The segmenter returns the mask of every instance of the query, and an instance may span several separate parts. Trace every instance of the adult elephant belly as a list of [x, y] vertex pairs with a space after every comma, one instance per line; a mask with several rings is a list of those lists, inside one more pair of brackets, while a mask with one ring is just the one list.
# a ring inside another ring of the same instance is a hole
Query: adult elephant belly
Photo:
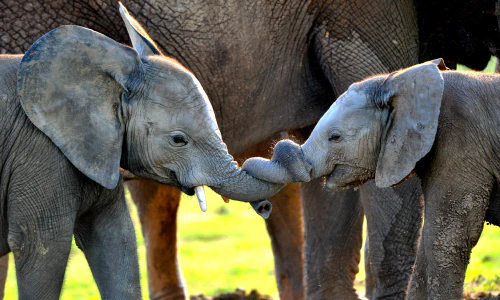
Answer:
[[[298, 139], [307, 137], [307, 127], [314, 124], [334, 100], [352, 83], [372, 74], [391, 71], [418, 63], [417, 24], [413, 2], [380, 0], [367, 2], [362, 0], [340, 1], [255, 1], [232, 0], [221, 2], [160, 0], [155, 2], [123, 1], [130, 11], [146, 29], [164, 53], [177, 59], [196, 75], [210, 98], [225, 141], [231, 153], [239, 157], [250, 155], [267, 156], [272, 139], [295, 128]], [[275, 255], [276, 276], [281, 299], [357, 299], [352, 283], [358, 270], [363, 212], [367, 214], [369, 222], [369, 257], [374, 263], [370, 267], [375, 289], [373, 295], [403, 295], [411, 268], [403, 268], [400, 276], [394, 278], [389, 275], [402, 261], [410, 267], [415, 253], [405, 248], [399, 252], [397, 242], [404, 241], [413, 246], [419, 226], [419, 211], [399, 232], [389, 217], [400, 211], [404, 201], [418, 203], [421, 197], [409, 192], [386, 192], [368, 188], [360, 191], [349, 190], [333, 194], [326, 192], [318, 180], [304, 185], [290, 185], [272, 198], [275, 207], [267, 225]], [[71, 23], [89, 27], [122, 42], [129, 43], [128, 37], [114, 1], [31, 1], [27, 4], [11, 0], [2, 14], [7, 35], [1, 39], [3, 51], [20, 52], [43, 33], [59, 25]], [[153, 299], [183, 299], [187, 297], [176, 262], [175, 225], [180, 192], [148, 181], [135, 181], [129, 185], [138, 207], [148, 248], [148, 273], [150, 280], [150, 293]], [[368, 205], [371, 197], [384, 204], [375, 206]], [[386, 237], [390, 233], [399, 236]]]

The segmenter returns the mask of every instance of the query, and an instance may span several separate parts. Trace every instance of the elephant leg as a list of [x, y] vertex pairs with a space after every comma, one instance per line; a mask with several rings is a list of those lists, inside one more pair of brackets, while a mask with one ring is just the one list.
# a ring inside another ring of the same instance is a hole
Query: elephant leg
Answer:
[[413, 299], [427, 299], [427, 275], [426, 271], [427, 261], [425, 251], [425, 247], [421, 246], [423, 239], [422, 237], [419, 244], [416, 260], [408, 287], [408, 294], [406, 299], [410, 300]]
[[[287, 186], [274, 196], [270, 198], [273, 204], [273, 210], [270, 216], [266, 221], [266, 225], [271, 241], [274, 257], [275, 269], [275, 273], [280, 299], [287, 300], [300, 300], [305, 299], [304, 272], [304, 232], [300, 191], [300, 184], [296, 183]], [[289, 137], [287, 133], [282, 134], [259, 144], [237, 156], [237, 159], [240, 163], [247, 158], [259, 156], [269, 158], [274, 141], [280, 139]]]
[[[63, 283], [65, 271], [72, 243], [74, 216], [71, 212], [60, 215], [46, 214], [48, 211], [34, 213], [27, 207], [20, 208], [16, 204], [9, 207], [9, 212], [22, 211], [23, 217], [17, 216], [9, 218], [9, 224], [8, 243], [14, 255], [19, 299], [59, 299]], [[34, 203], [29, 201], [25, 202]]]
[[280, 299], [287, 300], [298, 300], [305, 299], [304, 278], [304, 261], [303, 250], [304, 245], [302, 211], [302, 206], [300, 194], [300, 183], [294, 183], [287, 186], [277, 194], [270, 199], [273, 204], [273, 211], [266, 223], [271, 240], [274, 255], [276, 278], [280, 294]]
[[371, 268], [370, 252], [369, 247], [369, 236], [367, 235], [365, 239], [364, 256], [365, 274], [365, 297], [370, 300], [374, 299], [375, 284]]
[[5, 286], [6, 281], [7, 277], [9, 260], [9, 256], [8, 255], [4, 255], [4, 256], [0, 258], [0, 300], [4, 298]]
[[[65, 271], [71, 247], [71, 242], [72, 230], [66, 228], [64, 236], [67, 237], [59, 240], [57, 236], [52, 239], [39, 239], [28, 233], [24, 232], [26, 238], [17, 246], [13, 246], [17, 242], [11, 243], [13, 250], [15, 260], [18, 291], [20, 300], [43, 299], [59, 299], [63, 283]], [[31, 230], [28, 224], [26, 227], [20, 225], [21, 230]], [[32, 233], [37, 232], [36, 228]]]
[[159, 184], [150, 180], [142, 179], [127, 181], [127, 186], [137, 207], [142, 227], [143, 234], [146, 245], [148, 275], [150, 298], [156, 300], [165, 299], [180, 300], [187, 299], [187, 292], [185, 288], [182, 274], [177, 261], [177, 213], [181, 197], [181, 193], [177, 188]]
[[360, 195], [367, 221], [369, 256], [364, 258], [370, 261], [370, 269], [373, 279], [374, 287], [372, 299], [405, 299], [406, 291], [416, 257], [417, 243], [421, 226], [423, 201], [420, 181], [417, 176], [413, 176], [402, 183], [393, 188], [380, 189], [376, 187], [373, 180], [366, 183], [360, 188]]
[[352, 189], [339, 191], [334, 193], [324, 188], [322, 184], [322, 179], [317, 179], [307, 183], [303, 183], [301, 187], [303, 202], [305, 233], [305, 256], [307, 293], [306, 298], [311, 300], [322, 299], [358, 299], [353, 283], [358, 270], [362, 241], [363, 209], [359, 197], [359, 192]]
[[[493, 183], [487, 172], [481, 173], [477, 172], [478, 176], [472, 179], [465, 176], [457, 178], [456, 174], [468, 174], [463, 170], [458, 170], [449, 167], [446, 171], [436, 170], [438, 174], [446, 174], [452, 178], [447, 180], [439, 177], [427, 178], [428, 186], [423, 187], [425, 198], [425, 209], [424, 224], [414, 274], [413, 272], [407, 299], [462, 299], [464, 282], [466, 269], [469, 262], [471, 250], [476, 244], [484, 227], [484, 219], [491, 195]], [[468, 165], [466, 170], [471, 170]], [[450, 185], [450, 180], [455, 182]]]
[[[7, 198], [8, 210], [8, 228], [7, 239], [8, 245], [14, 256], [19, 299], [59, 299], [72, 242], [77, 211], [81, 204], [80, 198], [82, 187], [81, 180], [72, 172], [68, 172], [69, 161], [61, 161], [62, 153], [56, 156], [44, 155], [44, 163], [27, 164], [28, 168], [18, 167], [11, 176], [19, 179], [10, 182]], [[54, 176], [54, 171], [59, 172], [60, 176]], [[60, 183], [64, 175], [65, 183]]]
[[103, 190], [95, 201], [94, 208], [90, 209], [79, 217], [75, 225], [75, 235], [76, 243], [84, 253], [88, 262], [102, 299], [141, 299], [140, 279], [135, 232], [125, 199], [123, 185], [114, 190]]

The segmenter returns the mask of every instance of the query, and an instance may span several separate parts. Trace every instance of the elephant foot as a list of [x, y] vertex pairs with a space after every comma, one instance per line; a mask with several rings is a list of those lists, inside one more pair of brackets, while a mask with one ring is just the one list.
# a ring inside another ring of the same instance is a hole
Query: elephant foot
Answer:
[[150, 299], [153, 300], [187, 300], [186, 295], [183, 286], [166, 286], [160, 290], [154, 291], [156, 292], [150, 291]]

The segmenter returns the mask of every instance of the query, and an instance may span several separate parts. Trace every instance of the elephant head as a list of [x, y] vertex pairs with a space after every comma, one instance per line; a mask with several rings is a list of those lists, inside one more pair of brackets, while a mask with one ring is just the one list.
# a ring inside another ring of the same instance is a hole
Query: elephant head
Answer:
[[206, 209], [202, 186], [207, 185], [225, 197], [248, 202], [266, 198], [277, 192], [282, 186], [253, 178], [239, 168], [223, 143], [211, 104], [195, 76], [176, 61], [161, 55], [154, 43], [140, 28], [127, 26], [131, 33], [134, 49], [124, 46], [101, 34], [79, 26], [63, 26], [48, 33], [31, 46], [21, 61], [18, 76], [18, 88], [21, 104], [32, 123], [53, 141], [76, 168], [92, 180], [109, 189], [113, 189], [119, 180], [120, 166], [139, 176], [176, 186], [188, 194], [197, 193], [202, 210]]
[[444, 84], [440, 70], [446, 69], [441, 59], [432, 61], [386, 75], [379, 75], [351, 85], [347, 91], [339, 97], [320, 120], [305, 143], [300, 146], [288, 140], [281, 141], [275, 147], [274, 157], [271, 161], [260, 158], [253, 158], [246, 161], [242, 167], [255, 177], [283, 184], [295, 181], [305, 181], [327, 175], [326, 186], [331, 189], [344, 188], [359, 185], [368, 180], [375, 178], [375, 182], [378, 187], [388, 187], [398, 183], [411, 173], [417, 162], [431, 150], [436, 134]]

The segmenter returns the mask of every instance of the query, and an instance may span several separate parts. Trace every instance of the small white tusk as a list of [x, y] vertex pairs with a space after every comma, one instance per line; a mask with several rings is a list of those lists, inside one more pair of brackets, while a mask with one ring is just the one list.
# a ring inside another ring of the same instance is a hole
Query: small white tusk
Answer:
[[206, 212], [207, 208], [206, 199], [204, 190], [203, 186], [198, 186], [194, 188], [194, 190], [199, 202], [200, 208], [203, 212]]

